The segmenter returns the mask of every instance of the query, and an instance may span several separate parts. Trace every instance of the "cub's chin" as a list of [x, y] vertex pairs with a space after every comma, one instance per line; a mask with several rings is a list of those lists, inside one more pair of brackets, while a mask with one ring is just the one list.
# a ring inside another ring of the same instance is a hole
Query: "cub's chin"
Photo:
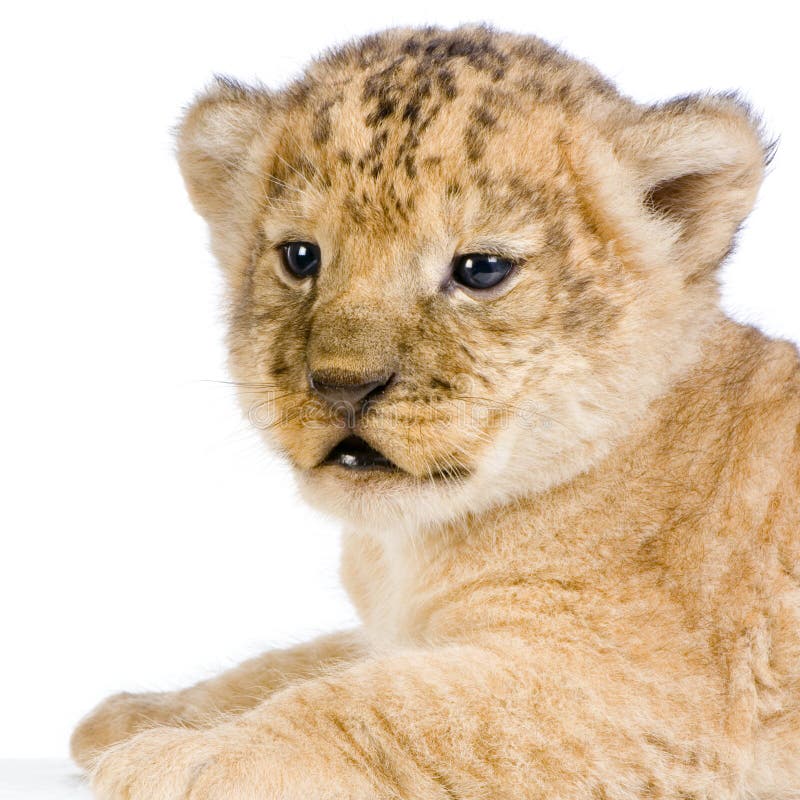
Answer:
[[[311, 469], [296, 469], [302, 494], [309, 503], [352, 524], [388, 523], [408, 517], [410, 510], [428, 495], [429, 500], [441, 503], [440, 488], [436, 484], [447, 480], [445, 476], [431, 473], [429, 477], [417, 476], [402, 468], [386, 454], [355, 434], [351, 434], [335, 444], [320, 462]], [[415, 525], [420, 522], [419, 516], [414, 516]]]
[[338, 442], [316, 466], [295, 469], [302, 496], [310, 505], [340, 518], [352, 526], [368, 528], [372, 530], [418, 529], [450, 520], [463, 514], [480, 510], [503, 498], [506, 493], [497, 491], [498, 483], [494, 478], [498, 476], [502, 464], [496, 454], [485, 459], [473, 469], [425, 469], [415, 474], [399, 466], [390, 456], [357, 435], [350, 435]]
[[462, 485], [448, 483], [443, 480], [418, 478], [396, 467], [354, 468], [333, 464], [328, 464], [308, 470], [295, 470], [302, 497], [313, 507], [339, 518], [352, 527], [367, 528], [375, 531], [401, 529], [415, 530], [428, 525], [446, 521], [459, 513], [463, 504], [458, 502], [463, 492]]

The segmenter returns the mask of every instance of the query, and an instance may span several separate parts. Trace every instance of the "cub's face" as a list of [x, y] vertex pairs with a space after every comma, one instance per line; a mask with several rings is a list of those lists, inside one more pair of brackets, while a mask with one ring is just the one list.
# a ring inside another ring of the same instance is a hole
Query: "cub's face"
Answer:
[[687, 100], [645, 110], [622, 98], [595, 71], [534, 39], [469, 28], [452, 31], [390, 31], [343, 48], [311, 66], [304, 78], [278, 94], [222, 81], [190, 108], [180, 132], [179, 155], [191, 197], [210, 223], [213, 247], [230, 280], [230, 361], [248, 416], [293, 464], [309, 499], [359, 524], [427, 523], [474, 511], [523, 493], [539, 491], [592, 466], [623, 436], [696, 353], [703, 333], [715, 316], [714, 271], [754, 198], [764, 154], [746, 111], [729, 98]]

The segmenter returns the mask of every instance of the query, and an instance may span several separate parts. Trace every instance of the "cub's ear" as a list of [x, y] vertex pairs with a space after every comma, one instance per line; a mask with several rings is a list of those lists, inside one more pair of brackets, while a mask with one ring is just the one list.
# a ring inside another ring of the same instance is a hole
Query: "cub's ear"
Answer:
[[730, 251], [736, 231], [751, 210], [774, 148], [764, 140], [760, 124], [747, 105], [733, 95], [695, 95], [644, 109], [632, 120], [619, 121], [614, 137], [616, 153], [634, 179], [641, 200], [650, 213], [671, 224], [675, 234], [673, 254], [697, 275], [714, 269]]
[[213, 226], [229, 222], [254, 193], [252, 183], [259, 154], [267, 149], [271, 131], [274, 127], [276, 99], [265, 89], [248, 87], [226, 78], [217, 78], [211, 87], [194, 100], [177, 128], [177, 157], [188, 192], [196, 209]]

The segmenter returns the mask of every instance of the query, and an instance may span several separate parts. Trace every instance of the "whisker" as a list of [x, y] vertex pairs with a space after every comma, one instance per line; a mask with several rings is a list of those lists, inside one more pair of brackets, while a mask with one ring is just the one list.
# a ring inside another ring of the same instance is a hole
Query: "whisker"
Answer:
[[311, 180], [303, 173], [287, 161], [278, 153], [276, 153], [276, 157], [287, 167], [298, 176], [305, 181], [306, 185], [312, 189], [318, 197], [320, 194], [320, 187], [311, 182]]
[[[287, 127], [285, 131], [291, 138], [301, 155], [311, 167], [314, 173], [314, 177], [321, 180], [322, 174], [312, 158], [308, 154], [301, 145], [291, 128]], [[316, 189], [324, 188], [315, 184]]]

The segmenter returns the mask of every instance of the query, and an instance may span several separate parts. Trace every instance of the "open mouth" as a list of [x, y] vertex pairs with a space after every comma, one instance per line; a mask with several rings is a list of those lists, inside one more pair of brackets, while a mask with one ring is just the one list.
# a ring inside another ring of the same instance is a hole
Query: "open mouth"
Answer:
[[382, 454], [358, 436], [350, 435], [334, 447], [322, 463], [324, 465], [337, 465], [350, 470], [395, 470], [399, 468]]

